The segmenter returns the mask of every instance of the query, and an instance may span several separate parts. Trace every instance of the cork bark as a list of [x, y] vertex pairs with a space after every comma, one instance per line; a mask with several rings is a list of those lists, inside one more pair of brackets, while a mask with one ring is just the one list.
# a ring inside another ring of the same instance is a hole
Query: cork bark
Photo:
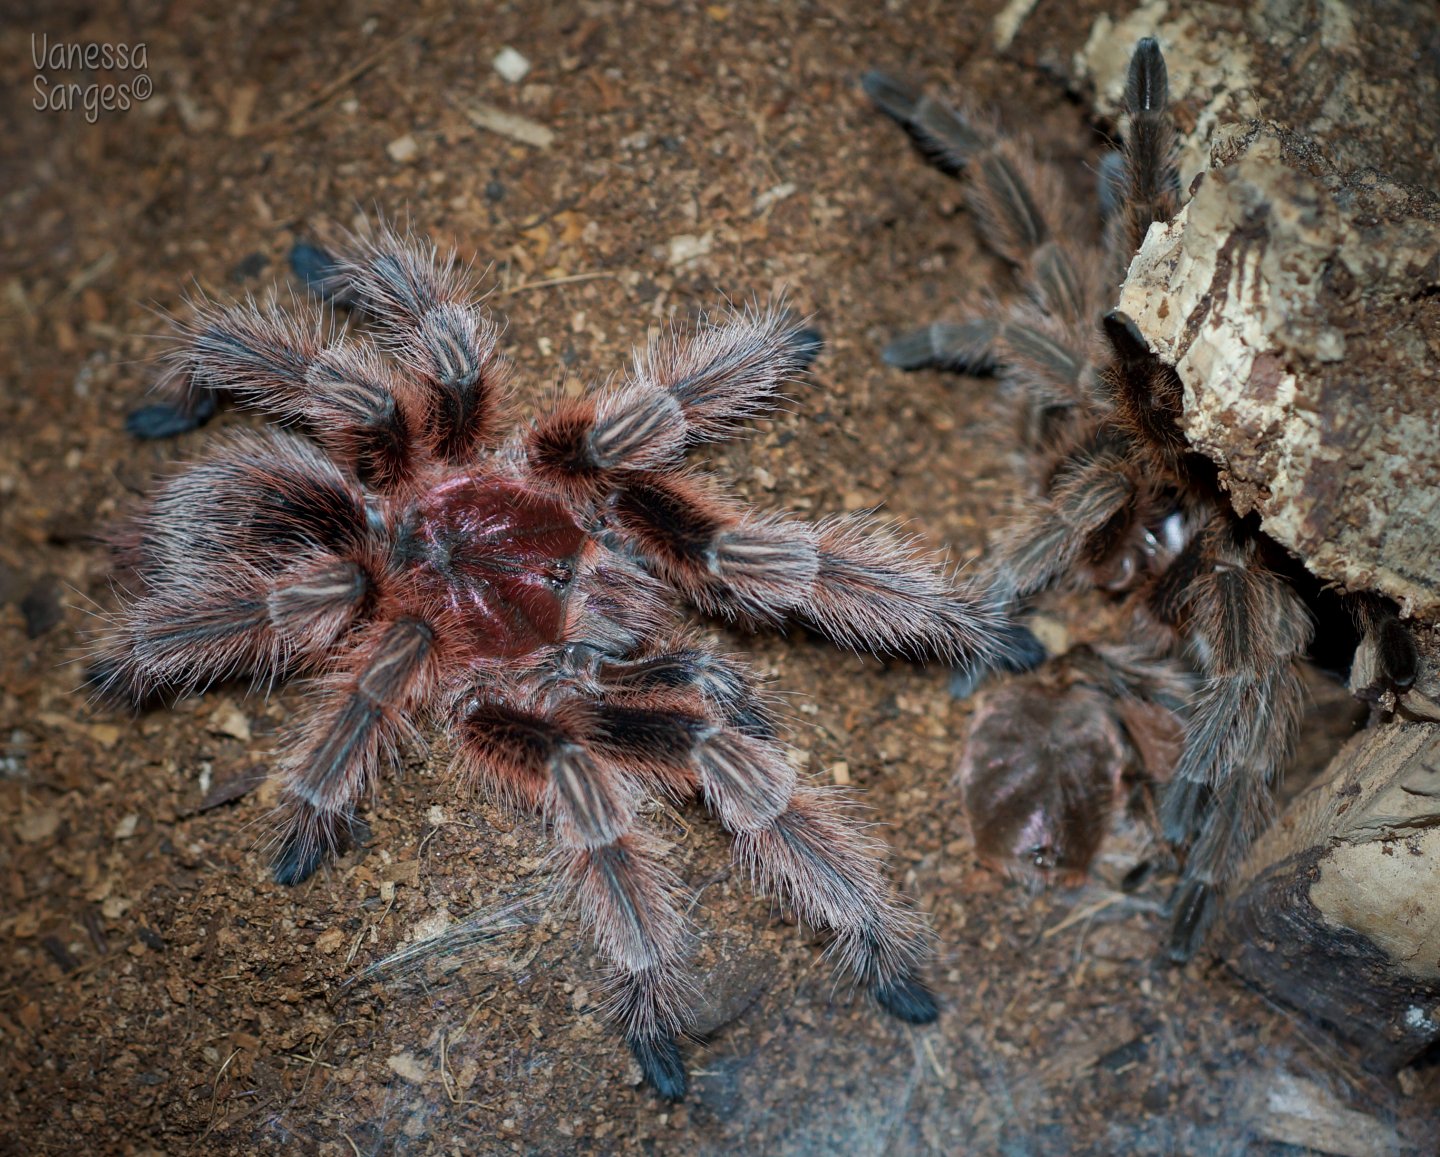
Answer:
[[1440, 225], [1440, 17], [1428, 6], [1336, 2], [1235, 6], [1146, 4], [1120, 20], [1102, 19], [1074, 64], [1104, 111], [1117, 114], [1123, 65], [1111, 59], [1143, 35], [1157, 35], [1165, 49], [1182, 140], [1179, 167], [1187, 202], [1171, 223], [1153, 228], [1131, 266], [1118, 303], [1185, 385], [1184, 426], [1191, 443], [1216, 463], [1238, 514], [1258, 513], [1263, 529], [1327, 582], [1351, 592], [1378, 591], [1398, 602], [1426, 655], [1417, 689], [1385, 700], [1380, 722], [1351, 741], [1253, 849], [1235, 886], [1215, 947], [1231, 966], [1265, 991], [1333, 1026], [1383, 1069], [1403, 1066], [1440, 1039], [1440, 716], [1435, 625], [1440, 613]]

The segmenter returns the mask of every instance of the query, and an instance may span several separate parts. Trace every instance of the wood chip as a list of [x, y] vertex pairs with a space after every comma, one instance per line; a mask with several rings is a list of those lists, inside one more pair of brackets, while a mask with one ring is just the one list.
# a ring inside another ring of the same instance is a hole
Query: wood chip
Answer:
[[555, 138], [553, 130], [538, 122], [488, 104], [477, 104], [467, 109], [467, 116], [476, 127], [495, 133], [531, 147], [542, 150], [549, 149]]
[[387, 1066], [404, 1080], [414, 1084], [421, 1084], [427, 1079], [427, 1071], [414, 1055], [408, 1052], [401, 1052], [387, 1058]]
[[20, 841], [27, 843], [37, 843], [48, 839], [58, 830], [60, 815], [57, 809], [47, 808], [24, 813], [13, 825], [13, 830]]

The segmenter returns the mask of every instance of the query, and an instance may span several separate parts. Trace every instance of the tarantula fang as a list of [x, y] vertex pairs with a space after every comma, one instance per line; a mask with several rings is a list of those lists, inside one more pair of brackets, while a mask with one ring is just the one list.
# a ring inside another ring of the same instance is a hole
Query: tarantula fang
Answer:
[[546, 817], [558, 846], [554, 868], [605, 958], [610, 1008], [647, 1080], [666, 1098], [682, 1097], [687, 1083], [679, 1046], [689, 1007], [685, 889], [636, 810], [644, 796], [698, 797], [733, 836], [735, 860], [808, 922], [834, 933], [833, 954], [887, 1012], [915, 1024], [935, 1019], [936, 1003], [921, 974], [928, 938], [921, 917], [898, 897], [880, 869], [881, 847], [850, 817], [840, 795], [798, 782], [755, 674], [683, 624], [675, 599], [745, 628], [800, 620], [842, 647], [940, 660], [1006, 662], [1017, 637], [983, 592], [963, 585], [871, 515], [836, 515], [816, 522], [749, 509], [716, 476], [685, 466], [686, 452], [772, 412], [780, 389], [813, 359], [818, 339], [779, 308], [745, 310], [650, 346], [624, 376], [514, 425], [496, 325], [478, 305], [456, 256], [384, 229], [297, 256], [327, 297], [362, 316], [362, 331], [340, 329], [316, 302], [199, 304], [161, 386], [166, 397], [131, 418], [137, 433], [160, 436], [200, 424], [227, 393], [294, 428], [235, 431], [163, 483], [113, 539], [130, 588], [98, 653], [93, 683], [133, 702], [246, 674], [260, 682], [310, 674], [316, 688], [276, 755], [283, 788], [273, 875], [282, 885], [301, 882], [346, 841], [356, 804], [428, 717], [448, 736], [457, 780]]
[[[885, 75], [870, 73], [862, 84], [876, 105], [904, 128], [927, 158], [949, 175], [968, 178], [964, 197], [988, 246], [1013, 267], [1025, 293], [1022, 303], [957, 323], [936, 323], [892, 341], [883, 356], [901, 369], [936, 367], [971, 373], [999, 372], [1023, 397], [1023, 445], [1029, 457], [1032, 493], [1015, 519], [994, 536], [986, 567], [992, 590], [1012, 612], [1045, 589], [1064, 582], [1094, 586], [1127, 600], [1137, 644], [1147, 655], [1185, 659], [1196, 671], [1196, 684], [1180, 706], [1185, 738], [1160, 807], [1164, 835], [1185, 857], [1172, 908], [1169, 955], [1182, 962], [1199, 949], [1226, 881], [1270, 816], [1273, 785], [1294, 745], [1304, 693], [1296, 669], [1313, 642], [1319, 585], [1250, 519], [1236, 517], [1211, 462], [1191, 449], [1182, 428], [1183, 390], [1176, 372], [1153, 355], [1132, 320], [1111, 306], [1129, 263], [1152, 223], [1167, 221], [1179, 205], [1166, 65], [1158, 43], [1148, 37], [1137, 44], [1127, 73], [1125, 142], [1100, 166], [1104, 249], [1089, 245], [1056, 173], [971, 113], [956, 111]], [[1415, 646], [1388, 603], [1362, 595], [1349, 602], [1378, 691], [1414, 680]], [[977, 843], [1014, 851], [1015, 841], [1055, 835], [1042, 823], [1031, 833], [984, 788], [971, 812], [1001, 825], [995, 838], [977, 833]], [[1051, 805], [1037, 813], [1048, 820], [1081, 813]], [[1111, 757], [1090, 753], [1080, 764], [1106, 765]], [[1077, 682], [1070, 695], [1094, 700]]]

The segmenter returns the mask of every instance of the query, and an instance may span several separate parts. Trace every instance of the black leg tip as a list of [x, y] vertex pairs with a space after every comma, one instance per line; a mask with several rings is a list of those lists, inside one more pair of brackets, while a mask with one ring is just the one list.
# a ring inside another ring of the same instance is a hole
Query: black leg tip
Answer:
[[812, 327], [805, 327], [793, 331], [788, 338], [788, 345], [799, 363], [799, 368], [805, 369], [813, 365], [823, 351], [825, 342], [820, 331]]
[[1010, 622], [1001, 627], [999, 634], [1000, 645], [993, 657], [951, 670], [949, 686], [950, 695], [957, 700], [969, 699], [984, 683], [987, 676], [994, 672], [1021, 674], [1031, 671], [1047, 660], [1048, 653], [1042, 642], [1027, 628], [1017, 623]]
[[902, 124], [908, 124], [920, 99], [920, 91], [878, 70], [870, 70], [861, 77], [861, 88], [877, 108]]
[[1049, 656], [1043, 643], [1026, 627], [1017, 623], [1010, 623], [1001, 631], [1001, 651], [994, 665], [995, 669], [1009, 673], [1025, 673], [1041, 665]]
[[308, 286], [310, 290], [320, 296], [329, 296], [325, 289], [326, 283], [338, 270], [339, 263], [331, 253], [320, 247], [307, 242], [296, 242], [289, 255], [289, 262], [294, 275]]
[[1404, 691], [1413, 686], [1418, 673], [1419, 660], [1418, 651], [1412, 634], [1398, 618], [1392, 615], [1383, 620], [1377, 633], [1379, 642], [1379, 660], [1383, 675], [1396, 690]]
[[198, 428], [206, 423], [216, 413], [216, 403], [212, 394], [206, 393], [196, 398], [189, 407], [166, 403], [157, 403], [138, 408], [128, 415], [125, 422], [126, 431], [138, 439], [149, 440], [171, 438]]
[[124, 675], [122, 665], [114, 659], [102, 658], [94, 661], [85, 668], [81, 688], [89, 696], [94, 700], [114, 706], [135, 706], [135, 701], [129, 686], [129, 681]]
[[684, 1098], [687, 1088], [687, 1076], [676, 1038], [668, 1034], [663, 1036], [629, 1037], [627, 1042], [646, 1080], [660, 1096], [670, 1101], [678, 1101]]
[[1168, 103], [1168, 80], [1166, 64], [1158, 41], [1152, 37], [1145, 37], [1138, 42], [1131, 60], [1127, 81], [1127, 104], [1131, 114], [1163, 111]]
[[1103, 327], [1109, 340], [1117, 355], [1128, 363], [1145, 361], [1152, 357], [1148, 344], [1135, 321], [1127, 314], [1117, 308], [1104, 315], [1102, 319]]
[[933, 1023], [938, 1017], [939, 1010], [936, 998], [927, 985], [918, 975], [908, 973], [892, 981], [877, 985], [872, 989], [875, 1000], [885, 1011], [907, 1023], [921, 1025]]
[[886, 364], [898, 369], [909, 371], [936, 366], [938, 362], [928, 328], [903, 334], [889, 342], [882, 351], [881, 357]]
[[1171, 900], [1171, 926], [1166, 948], [1167, 959], [1173, 964], [1182, 965], [1189, 962], [1200, 948], [1218, 912], [1218, 894], [1213, 886], [1204, 882], [1191, 880], [1180, 884]]
[[275, 882], [283, 886], [299, 885], [313, 875], [325, 858], [326, 851], [321, 841], [291, 833], [285, 837], [272, 862], [272, 871]]

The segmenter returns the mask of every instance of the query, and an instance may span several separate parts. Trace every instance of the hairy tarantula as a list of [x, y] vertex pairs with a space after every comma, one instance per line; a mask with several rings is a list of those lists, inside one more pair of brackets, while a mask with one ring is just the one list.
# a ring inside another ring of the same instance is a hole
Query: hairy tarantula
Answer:
[[736, 311], [685, 340], [671, 335], [637, 356], [629, 374], [513, 427], [496, 333], [455, 256], [387, 231], [301, 252], [325, 297], [363, 316], [371, 336], [335, 330], [320, 305], [200, 304], [163, 386], [169, 399], [132, 415], [132, 430], [154, 436], [199, 424], [225, 392], [310, 435], [272, 429], [239, 431], [165, 482], [114, 539], [119, 561], [135, 578], [92, 674], [97, 685], [134, 700], [248, 673], [258, 681], [314, 672], [319, 686], [277, 758], [284, 784], [273, 876], [284, 885], [302, 881], [347, 838], [355, 804], [427, 716], [449, 736], [457, 779], [547, 816], [558, 844], [556, 870], [606, 959], [611, 1011], [649, 1082], [666, 1098], [682, 1097], [687, 1082], [677, 1042], [688, 1019], [687, 928], [680, 882], [665, 864], [665, 846], [636, 819], [642, 795], [699, 796], [733, 836], [736, 859], [809, 922], [834, 932], [833, 952], [888, 1013], [917, 1024], [938, 1013], [920, 969], [928, 949], [924, 923], [884, 879], [879, 847], [847, 813], [842, 795], [798, 783], [754, 674], [683, 625], [673, 597], [745, 628], [800, 620], [843, 647], [923, 658], [1004, 661], [1017, 636], [983, 593], [963, 585], [870, 515], [836, 515], [815, 523], [747, 508], [716, 477], [685, 467], [685, 451], [771, 413], [781, 387], [812, 361], [819, 339], [777, 308]]
[[[928, 158], [949, 175], [970, 174], [966, 199], [988, 246], [1014, 267], [1026, 294], [1022, 303], [956, 323], [939, 322], [894, 340], [883, 356], [899, 368], [941, 367], [971, 373], [1000, 370], [1024, 397], [1024, 446], [1030, 460], [1033, 492], [1022, 513], [996, 536], [986, 565], [994, 590], [1008, 610], [1061, 581], [1093, 585], [1127, 600], [1140, 663], [1152, 673], [1137, 680], [1100, 675], [1119, 699], [1136, 696], [1178, 711], [1185, 721], [1183, 744], [1159, 808], [1163, 834], [1185, 857], [1173, 905], [1169, 952], [1176, 961], [1193, 956], [1213, 920], [1225, 881], [1269, 819], [1274, 782], [1294, 744], [1304, 695], [1295, 667], [1311, 647], [1319, 586], [1250, 519], [1235, 516], [1211, 462], [1190, 449], [1181, 426], [1183, 390], [1175, 372], [1152, 355], [1132, 321], [1111, 306], [1128, 265], [1152, 223], [1167, 221], [1179, 205], [1165, 62], [1155, 39], [1139, 42], [1127, 73], [1125, 146], [1101, 164], [1100, 202], [1106, 223], [1103, 251], [1086, 244], [1057, 174], [982, 122], [878, 73], [865, 77], [864, 88], [879, 108], [902, 125]], [[1417, 651], [1390, 605], [1368, 597], [1350, 600], [1349, 612], [1380, 658], [1381, 680], [1402, 688], [1415, 679]], [[1051, 833], [1088, 822], [1071, 795], [1021, 815], [992, 807], [1009, 825], [995, 843], [1011, 851], [1052, 858]], [[1112, 758], [1067, 741], [1064, 711], [1038, 720], [1072, 761], [1086, 764]], [[1165, 668], [1181, 656], [1195, 670], [1195, 687], [1173, 703], [1177, 683]], [[1038, 761], [1050, 758], [1039, 741], [1026, 747]]]

